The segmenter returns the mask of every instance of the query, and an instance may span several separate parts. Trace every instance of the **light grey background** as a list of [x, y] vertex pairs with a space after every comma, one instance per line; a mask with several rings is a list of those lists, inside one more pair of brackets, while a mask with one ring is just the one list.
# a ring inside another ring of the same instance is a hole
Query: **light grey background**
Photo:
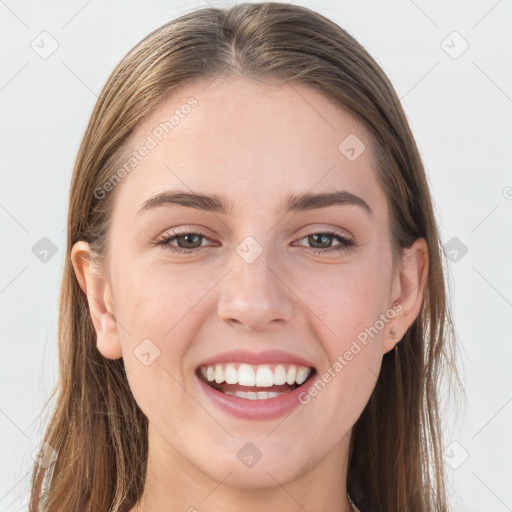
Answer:
[[[448, 262], [453, 309], [460, 343], [460, 365], [467, 392], [467, 407], [447, 401], [445, 418], [445, 451], [453, 511], [512, 511], [512, 356], [511, 329], [512, 311], [512, 181], [510, 147], [512, 129], [511, 0], [459, 1], [394, 0], [389, 2], [345, 0], [294, 2], [316, 10], [337, 22], [360, 41], [388, 74], [402, 101], [425, 162], [445, 245], [452, 261]], [[0, 301], [2, 344], [0, 367], [0, 511], [26, 511], [33, 453], [40, 443], [48, 413], [38, 416], [57, 379], [57, 352], [58, 298], [65, 246], [68, 186], [76, 153], [97, 96], [108, 75], [125, 53], [147, 33], [173, 18], [208, 3], [153, 0], [147, 2], [74, 0], [66, 2], [0, 0], [0, 117], [1, 165], [0, 210], [2, 241], [0, 276]], [[44, 236], [55, 245], [57, 252], [44, 263], [32, 250]], [[210, 6], [225, 7], [233, 3], [210, 1]], [[53, 44], [59, 44], [54, 53], [46, 56]]]

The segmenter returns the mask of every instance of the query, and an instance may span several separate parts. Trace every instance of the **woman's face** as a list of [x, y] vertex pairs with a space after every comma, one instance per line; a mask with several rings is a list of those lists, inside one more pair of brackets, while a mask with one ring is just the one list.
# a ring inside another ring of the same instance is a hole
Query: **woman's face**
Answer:
[[[243, 79], [200, 81], [176, 91], [137, 127], [131, 138], [120, 183], [112, 186], [115, 200], [109, 240], [104, 287], [96, 286], [96, 303], [105, 301], [105, 310], [92, 312], [101, 353], [108, 358], [123, 357], [129, 383], [135, 399], [149, 421], [150, 456], [156, 467], [192, 468], [217, 481], [229, 476], [229, 484], [242, 488], [273, 486], [322, 467], [335, 466], [347, 451], [351, 428], [367, 403], [377, 379], [383, 354], [395, 346], [389, 330], [395, 324], [400, 339], [408, 325], [400, 324], [401, 312], [391, 307], [395, 299], [405, 299], [399, 276], [392, 273], [389, 216], [386, 197], [377, 182], [371, 138], [360, 123], [319, 93], [301, 86], [271, 87]], [[293, 392], [287, 383], [271, 389], [271, 383], [291, 379], [298, 363], [315, 370], [299, 370], [305, 382]], [[253, 391], [251, 377], [261, 390], [282, 393], [276, 396], [228, 394]], [[209, 378], [227, 379], [232, 384], [219, 383], [217, 391], [203, 381]], [[193, 197], [193, 193], [213, 199]]]

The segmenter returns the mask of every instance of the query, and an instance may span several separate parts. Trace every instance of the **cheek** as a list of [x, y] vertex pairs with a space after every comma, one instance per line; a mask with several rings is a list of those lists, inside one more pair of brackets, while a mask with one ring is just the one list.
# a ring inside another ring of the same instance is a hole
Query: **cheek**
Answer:
[[326, 282], [322, 292], [317, 291], [309, 298], [316, 311], [321, 311], [317, 306], [321, 304], [324, 311], [317, 315], [322, 319], [316, 321], [315, 331], [324, 333], [319, 340], [326, 357], [322, 365], [318, 370], [318, 377], [314, 386], [308, 390], [308, 395], [303, 397], [305, 402], [310, 400], [312, 412], [309, 417], [324, 419], [313, 420], [313, 428], [326, 428], [321, 423], [327, 423], [335, 433], [346, 431], [360, 416], [370, 397], [375, 385], [382, 361], [382, 338], [386, 323], [380, 319], [385, 310], [381, 310], [380, 290], [375, 282], [375, 276], [368, 272], [360, 273], [352, 272], [350, 276], [340, 277], [339, 281]]
[[317, 333], [324, 333], [320, 340], [327, 359], [319, 373], [326, 389], [324, 399], [337, 409], [341, 405], [360, 409], [370, 395], [379, 372], [382, 358], [382, 338], [391, 319], [386, 316], [385, 295], [386, 279], [377, 265], [362, 265], [341, 266], [338, 271], [325, 278], [315, 280], [316, 286], [308, 286], [304, 292], [308, 298], [307, 302], [314, 314], [309, 316], [315, 321]]
[[123, 357], [129, 383], [134, 398], [146, 416], [153, 422], [171, 425], [179, 425], [186, 420], [187, 396], [183, 386], [185, 381], [184, 364], [190, 341], [194, 336], [195, 323], [188, 320], [194, 310], [190, 305], [194, 298], [194, 293], [160, 280], [142, 279], [140, 275], [138, 280], [132, 280], [125, 290], [123, 312], [127, 322], [127, 328], [119, 330], [122, 345]]
[[[138, 268], [134, 266], [128, 271], [119, 273], [117, 281], [118, 298], [120, 316], [124, 321], [131, 338], [135, 336], [153, 338], [164, 348], [181, 326], [186, 325], [188, 317], [204, 294], [205, 286], [205, 281], [184, 272], [161, 267], [150, 267]], [[137, 340], [131, 339], [132, 344]]]
[[[189, 369], [185, 365], [190, 347], [204, 319], [199, 318], [203, 313], [202, 300], [208, 287], [204, 278], [198, 278], [188, 273], [175, 270], [171, 272], [168, 268], [147, 266], [142, 271], [135, 266], [131, 272], [123, 272], [119, 269], [117, 282], [119, 319], [122, 325], [118, 330], [121, 341], [126, 371], [132, 370], [131, 379], [135, 388], [142, 386], [147, 387], [156, 384], [160, 386], [170, 380], [170, 389], [165, 390], [175, 396], [182, 391], [176, 381], [183, 382]], [[122, 275], [128, 276], [124, 281]]]
[[161, 392], [171, 384], [167, 382], [171, 375], [181, 380], [181, 361], [186, 348], [176, 335], [186, 314], [187, 292], [163, 281], [150, 273], [133, 271], [124, 273], [126, 279], [119, 278], [116, 301], [119, 324], [118, 331], [122, 347], [124, 363], [135, 393], [142, 387], [150, 388], [156, 384]]
[[308, 278], [301, 286], [301, 297], [305, 297], [304, 302], [323, 324], [323, 330], [342, 345], [349, 338], [356, 336], [363, 329], [373, 324], [384, 311], [385, 303], [386, 276], [376, 266], [362, 262], [358, 264], [342, 265], [325, 269], [315, 274], [310, 273]]

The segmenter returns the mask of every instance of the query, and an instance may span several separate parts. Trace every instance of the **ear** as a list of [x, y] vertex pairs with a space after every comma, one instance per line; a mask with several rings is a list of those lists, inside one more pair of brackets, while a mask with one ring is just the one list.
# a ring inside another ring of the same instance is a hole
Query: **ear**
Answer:
[[429, 261], [427, 244], [425, 238], [418, 238], [410, 247], [403, 250], [402, 255], [402, 264], [394, 277], [392, 302], [397, 301], [401, 304], [402, 308], [397, 312], [393, 320], [390, 321], [390, 328], [394, 327], [396, 330], [396, 337], [389, 333], [388, 327], [383, 344], [383, 354], [394, 348], [397, 343], [402, 339], [405, 333], [417, 317], [420, 311], [422, 304], [428, 275]]
[[73, 247], [71, 253], [71, 259], [79, 285], [86, 297], [97, 338], [97, 348], [104, 357], [111, 359], [117, 359], [122, 357], [122, 353], [114, 305], [110, 284], [106, 278], [96, 269], [91, 264], [91, 252], [89, 244], [84, 241], [79, 241]]

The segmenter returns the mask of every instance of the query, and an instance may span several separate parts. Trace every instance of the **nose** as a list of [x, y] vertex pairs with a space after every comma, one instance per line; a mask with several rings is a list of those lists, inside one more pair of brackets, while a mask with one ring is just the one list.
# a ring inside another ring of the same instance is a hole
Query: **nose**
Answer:
[[218, 314], [221, 319], [234, 326], [239, 325], [248, 330], [261, 330], [269, 327], [274, 324], [283, 325], [292, 318], [294, 311], [293, 293], [282, 272], [269, 267], [264, 252], [256, 260], [249, 263], [237, 254], [231, 259], [231, 269], [223, 280], [219, 283], [220, 291], [218, 306]]

